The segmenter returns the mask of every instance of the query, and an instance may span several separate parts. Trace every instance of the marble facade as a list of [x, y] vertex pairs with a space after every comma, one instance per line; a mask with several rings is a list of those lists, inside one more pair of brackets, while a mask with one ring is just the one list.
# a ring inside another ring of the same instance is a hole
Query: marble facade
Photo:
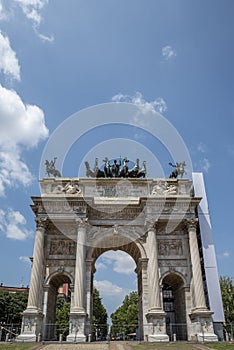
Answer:
[[181, 324], [184, 328], [182, 335], [173, 331], [179, 340], [217, 341], [217, 336], [213, 333], [212, 312], [206, 303], [205, 290], [205, 278], [201, 263], [202, 258], [197, 235], [199, 223], [196, 210], [201, 198], [193, 197], [192, 182], [186, 179], [144, 179], [46, 178], [40, 181], [41, 196], [32, 198], [32, 209], [35, 215], [36, 229], [28, 306], [23, 315], [22, 328], [18, 340], [31, 341], [42, 339], [56, 339], [55, 329], [47, 325], [55, 325], [55, 307], [58, 287], [64, 283], [69, 283], [71, 292], [71, 303], [68, 342], [87, 342], [91, 329], [93, 276], [95, 272], [95, 261], [104, 252], [112, 249], [126, 251], [135, 261], [138, 280], [139, 308], [139, 325], [138, 334], [143, 341], [171, 341], [170, 324]]

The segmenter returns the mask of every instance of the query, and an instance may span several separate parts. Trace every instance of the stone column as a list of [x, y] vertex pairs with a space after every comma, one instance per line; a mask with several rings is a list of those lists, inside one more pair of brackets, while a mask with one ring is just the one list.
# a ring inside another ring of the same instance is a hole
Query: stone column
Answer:
[[148, 222], [150, 221], [147, 222], [148, 228], [148, 236], [147, 241], [149, 256], [148, 274], [149, 278], [149, 287], [150, 291], [149, 306], [149, 310], [150, 312], [154, 311], [161, 310], [160, 290], [159, 285], [158, 259], [157, 244], [156, 236], [155, 223], [154, 221]]
[[27, 309], [23, 312], [22, 327], [21, 333], [16, 340], [23, 341], [36, 341], [42, 332], [42, 324], [43, 314], [41, 308], [41, 303], [42, 283], [44, 272], [44, 235], [47, 222], [47, 218], [36, 217], [36, 232], [35, 237], [32, 268], [29, 293]]
[[30, 287], [28, 301], [27, 310], [36, 310], [40, 309], [39, 300], [41, 300], [40, 294], [42, 287], [41, 282], [42, 284], [42, 278], [44, 266], [44, 236], [45, 226], [47, 218], [36, 218], [35, 220], [37, 225], [36, 230], [34, 246], [33, 259], [32, 270], [31, 274]]
[[161, 303], [160, 293], [159, 276], [158, 253], [157, 249], [156, 228], [156, 220], [146, 220], [148, 235], [147, 239], [148, 255], [149, 260], [148, 265], [149, 294], [149, 310], [146, 316], [148, 323], [148, 341], [153, 342], [165, 342], [169, 341], [169, 337], [166, 333], [165, 312], [163, 310]]
[[86, 258], [86, 236], [87, 218], [79, 218], [76, 220], [77, 226], [77, 242], [76, 259], [75, 272], [74, 295], [74, 303], [70, 313], [70, 321], [69, 334], [67, 337], [67, 341], [72, 342], [82, 342], [86, 341], [85, 330], [86, 314], [84, 302], [84, 297], [86, 285], [86, 276], [85, 272]]
[[87, 313], [86, 330], [86, 334], [90, 334], [91, 332], [92, 314], [91, 305], [92, 301], [91, 294], [91, 279], [93, 263], [93, 259], [86, 259], [86, 309]]
[[187, 223], [189, 239], [190, 254], [192, 267], [192, 280], [194, 308], [191, 311], [190, 317], [192, 325], [191, 339], [202, 342], [214, 342], [218, 341], [218, 337], [214, 333], [212, 317], [213, 312], [207, 309], [205, 300], [205, 296], [202, 275], [199, 250], [198, 247], [196, 227], [197, 226], [197, 222], [196, 218], [191, 220], [187, 220]]
[[202, 275], [200, 260], [200, 256], [198, 246], [196, 230], [197, 221], [195, 220], [188, 220], [187, 223], [189, 236], [189, 240], [190, 254], [192, 267], [193, 283], [194, 306], [196, 310], [207, 310], [205, 299], [204, 289]]
[[148, 293], [149, 293], [148, 286], [148, 280], [147, 271], [148, 259], [146, 258], [139, 258], [138, 260], [137, 267], [135, 271], [137, 273], [138, 277], [138, 285], [139, 299], [140, 297], [139, 304], [139, 309], [138, 307], [139, 314], [138, 319], [139, 317], [139, 340], [145, 340], [144, 336], [148, 334], [147, 317], [146, 319], [147, 312], [149, 308]]

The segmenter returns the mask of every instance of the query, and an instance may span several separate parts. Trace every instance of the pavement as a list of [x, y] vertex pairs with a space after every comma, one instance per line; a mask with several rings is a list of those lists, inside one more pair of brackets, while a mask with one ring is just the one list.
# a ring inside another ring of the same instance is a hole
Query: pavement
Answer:
[[127, 350], [127, 349], [124, 344], [108, 343], [110, 344], [102, 343], [98, 343], [86, 344], [88, 343], [82, 344], [68, 344], [62, 343], [64, 344], [51, 344], [45, 345], [41, 348], [39, 349], [46, 350]]
[[[131, 350], [131, 344], [128, 342], [129, 343], [123, 342], [124, 343], [114, 342], [107, 343], [102, 342], [98, 343], [90, 343], [68, 344], [64, 343], [60, 344], [49, 344], [41, 346], [36, 349], [41, 350]], [[194, 344], [190, 344], [190, 349], [204, 350], [208, 350], [208, 347], [205, 346], [201, 344], [196, 344], [192, 343]]]

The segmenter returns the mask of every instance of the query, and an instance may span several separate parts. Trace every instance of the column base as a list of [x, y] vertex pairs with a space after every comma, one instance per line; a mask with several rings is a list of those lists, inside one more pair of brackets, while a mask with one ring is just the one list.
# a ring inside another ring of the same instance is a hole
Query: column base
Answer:
[[23, 312], [23, 316], [21, 330], [21, 334], [16, 338], [16, 342], [33, 342], [40, 341], [41, 339], [42, 331], [42, 327], [43, 313], [34, 308], [30, 309], [31, 308], [27, 309]]
[[146, 316], [148, 323], [148, 334], [146, 335], [146, 339], [150, 342], [169, 342], [169, 337], [166, 333], [165, 313], [162, 309], [158, 309], [154, 308], [156, 309], [151, 309]]
[[191, 337], [191, 338], [196, 340], [199, 342], [215, 342], [219, 341], [217, 336], [214, 332], [212, 316], [213, 312], [208, 310], [208, 309], [197, 308], [192, 310], [191, 314], [189, 315], [192, 323], [193, 333]]
[[198, 342], [218, 342], [218, 336], [213, 333], [197, 333], [196, 337]]
[[85, 327], [86, 314], [83, 309], [77, 312], [74, 310], [70, 313], [69, 330], [69, 334], [67, 337], [67, 342], [86, 342]]

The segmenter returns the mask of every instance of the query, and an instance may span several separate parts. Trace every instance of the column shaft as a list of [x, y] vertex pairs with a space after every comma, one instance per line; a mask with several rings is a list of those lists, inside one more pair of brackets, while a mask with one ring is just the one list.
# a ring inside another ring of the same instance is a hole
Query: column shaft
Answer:
[[86, 228], [85, 224], [80, 221], [78, 223], [77, 241], [76, 260], [75, 276], [74, 293], [74, 308], [75, 310], [84, 311], [84, 296], [85, 274], [85, 255], [86, 233]]
[[40, 296], [42, 276], [43, 272], [44, 256], [44, 237], [45, 225], [46, 219], [38, 219], [37, 217], [36, 221], [37, 225], [35, 237], [34, 247], [33, 260], [31, 276], [28, 303], [27, 309], [38, 309], [39, 307]]
[[197, 239], [196, 228], [196, 222], [194, 221], [190, 221], [192, 222], [188, 222], [189, 242], [192, 267], [193, 279], [193, 288], [195, 308], [198, 309], [207, 309], [206, 307], [204, 289], [202, 275], [198, 245]]
[[158, 263], [157, 243], [156, 236], [155, 227], [154, 225], [150, 225], [148, 231], [148, 236], [147, 240], [149, 251], [149, 255], [148, 274], [149, 278], [150, 296], [150, 304], [149, 306], [150, 310], [156, 310], [161, 309], [160, 294], [159, 282]]

